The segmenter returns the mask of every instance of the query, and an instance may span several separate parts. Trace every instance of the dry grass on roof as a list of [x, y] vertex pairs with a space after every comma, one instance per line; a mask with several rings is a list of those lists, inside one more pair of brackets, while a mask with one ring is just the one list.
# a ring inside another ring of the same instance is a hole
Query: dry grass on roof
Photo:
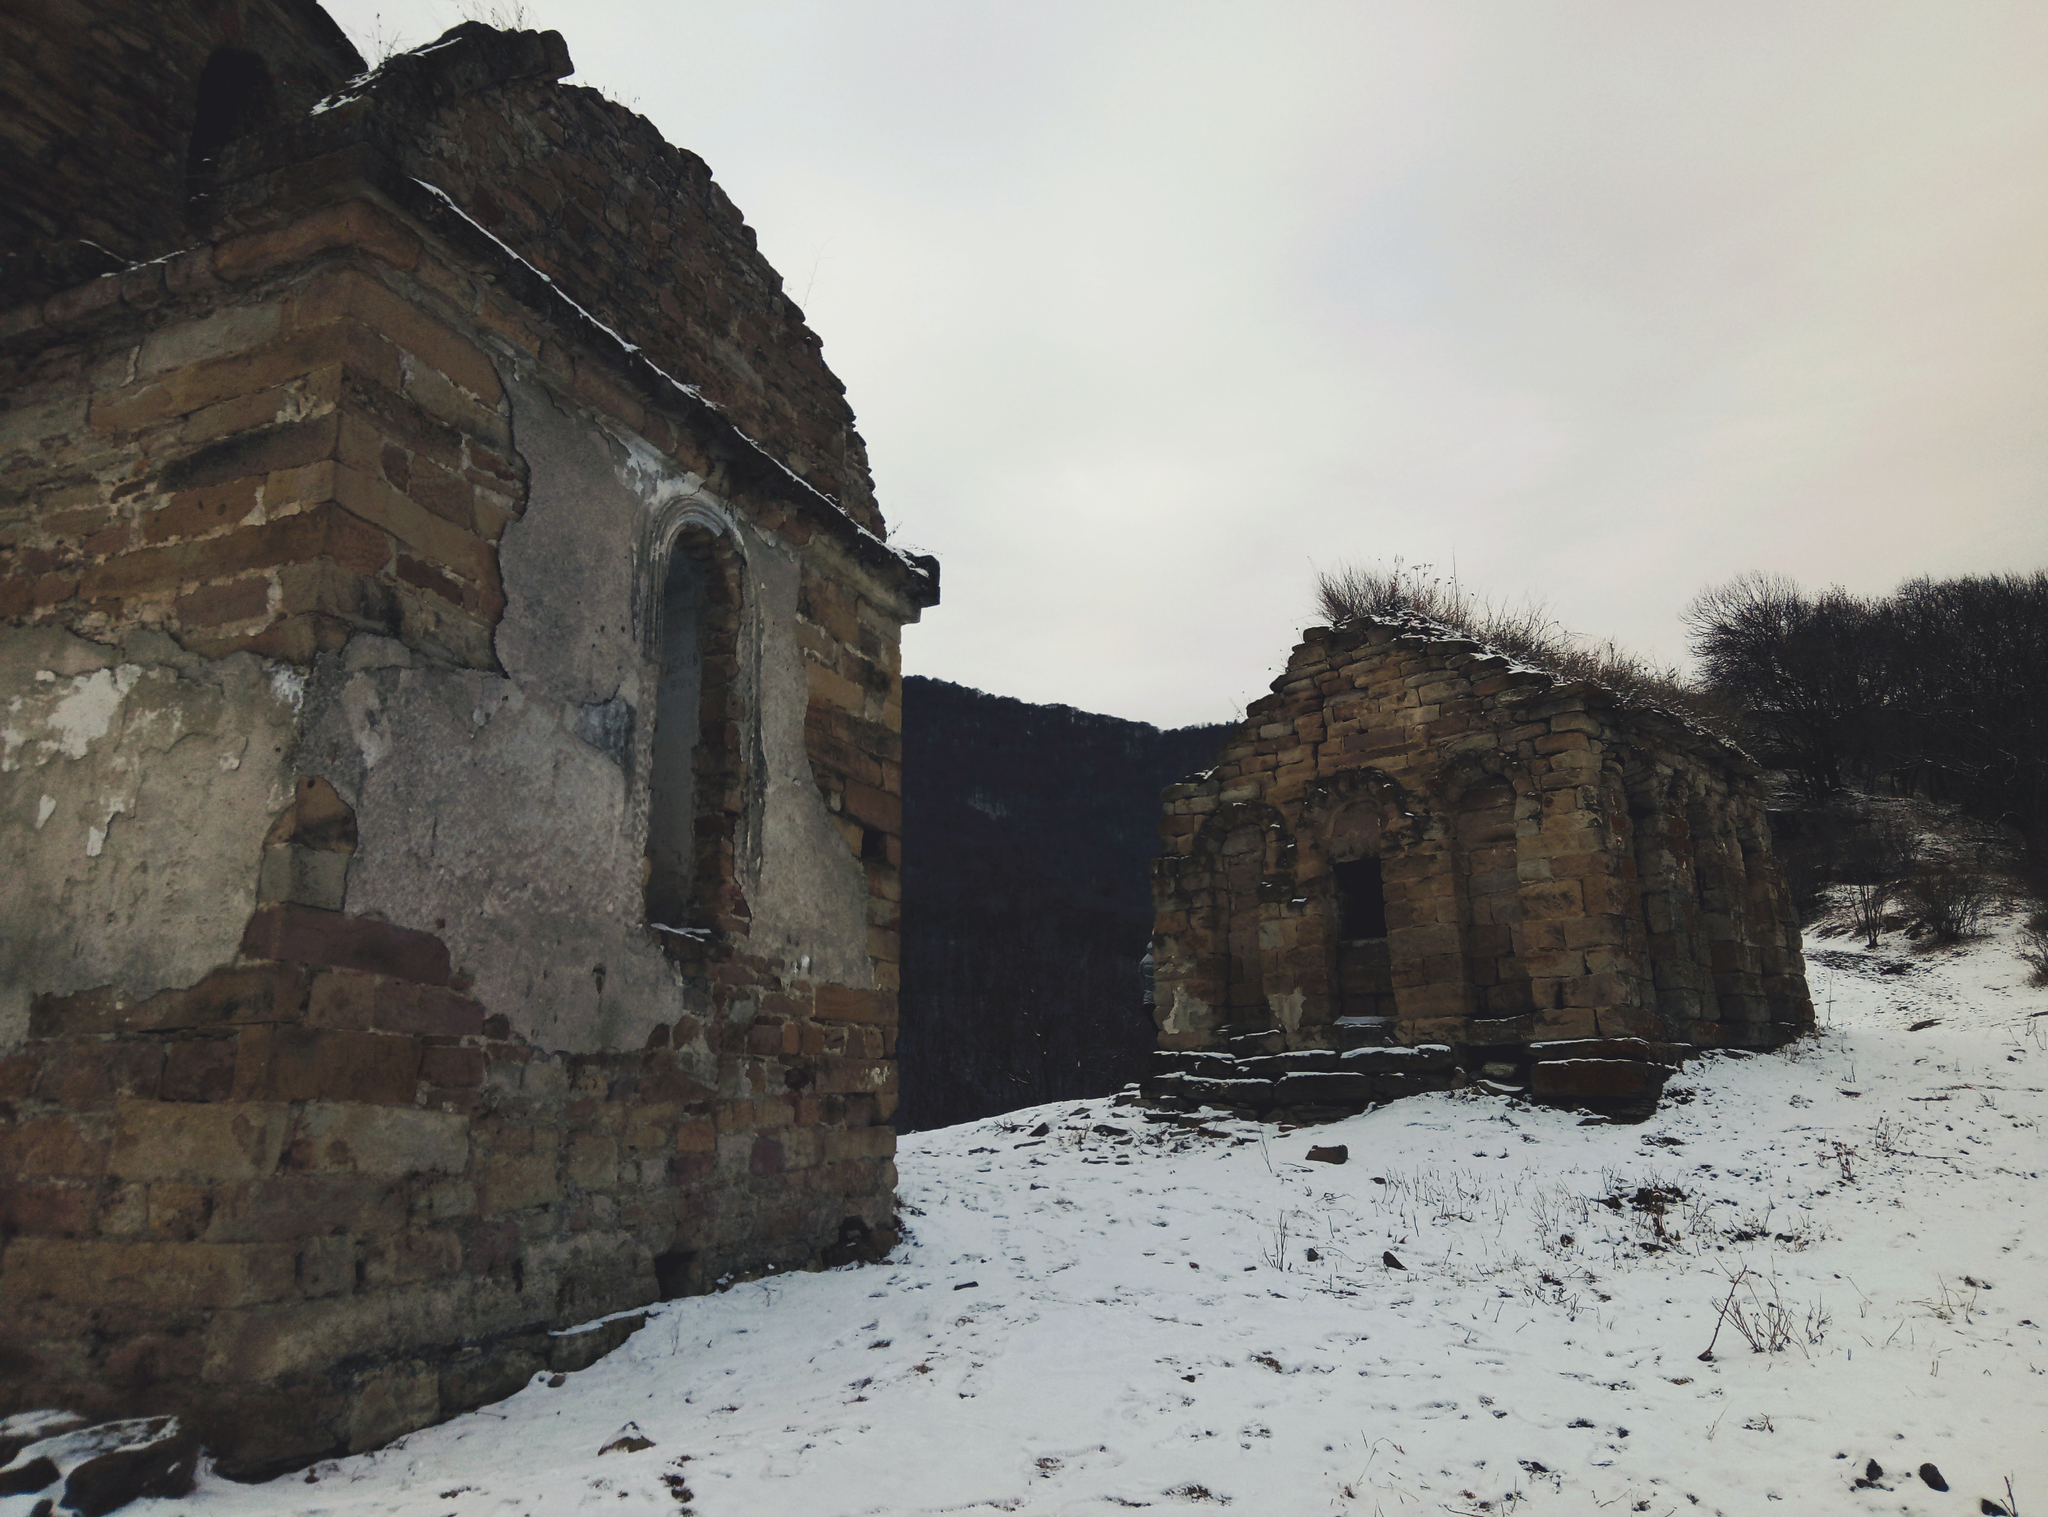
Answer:
[[1611, 639], [1595, 640], [1565, 630], [1542, 602], [1531, 599], [1516, 605], [1488, 600], [1432, 572], [1429, 565], [1410, 566], [1397, 559], [1390, 565], [1351, 565], [1317, 574], [1316, 607], [1333, 628], [1368, 622], [1421, 621], [1490, 648], [1518, 663], [1567, 681], [1584, 681], [1602, 686], [1632, 704], [1658, 707], [1732, 740], [1739, 714], [1725, 701], [1685, 678], [1676, 667], [1656, 664], [1621, 647]]

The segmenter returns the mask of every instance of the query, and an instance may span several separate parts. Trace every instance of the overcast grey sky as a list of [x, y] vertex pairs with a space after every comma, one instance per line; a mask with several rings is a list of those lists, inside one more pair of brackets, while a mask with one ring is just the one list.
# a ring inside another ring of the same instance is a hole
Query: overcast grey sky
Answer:
[[[1906, 576], [2048, 567], [2048, 4], [2032, 0], [1444, 0], [1210, 4], [1197, 0], [525, 0], [525, 24], [563, 31], [583, 82], [631, 105], [704, 159], [752, 224], [851, 394], [896, 539], [944, 559], [944, 603], [906, 633], [906, 669], [1009, 695], [1170, 724], [1229, 718], [1275, 674], [1312, 612], [1314, 570], [1362, 559], [1426, 561], [1497, 597], [1542, 596], [1565, 626], [1674, 661], [1685, 654], [1678, 610], [1699, 588], [1753, 567], [1880, 592]], [[343, 0], [328, 7], [369, 54], [377, 29], [416, 45], [466, 14], [456, 0]]]

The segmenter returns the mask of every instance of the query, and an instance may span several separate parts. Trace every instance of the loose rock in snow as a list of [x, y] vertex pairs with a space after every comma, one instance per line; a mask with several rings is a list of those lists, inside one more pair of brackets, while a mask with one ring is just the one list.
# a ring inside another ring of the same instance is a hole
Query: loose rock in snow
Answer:
[[63, 1478], [62, 1507], [83, 1517], [99, 1517], [141, 1497], [179, 1497], [193, 1488], [199, 1447], [197, 1435], [169, 1416], [121, 1421], [58, 1433], [22, 1447], [0, 1476], [0, 1492], [19, 1495], [47, 1491]]
[[[47, 1409], [16, 1414], [0, 1420], [0, 1469], [11, 1465], [20, 1450], [29, 1444], [86, 1426], [88, 1419], [76, 1413], [53, 1409]], [[0, 1494], [13, 1492], [1, 1489]]]
[[1333, 1164], [1345, 1164], [1348, 1160], [1348, 1145], [1339, 1144], [1327, 1146], [1311, 1146], [1306, 1156], [1308, 1160]]

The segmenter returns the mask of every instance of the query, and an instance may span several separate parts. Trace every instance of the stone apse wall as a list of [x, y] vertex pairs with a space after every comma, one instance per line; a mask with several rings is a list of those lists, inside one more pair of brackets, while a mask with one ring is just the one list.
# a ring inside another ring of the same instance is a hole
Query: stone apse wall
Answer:
[[[141, 206], [117, 271], [73, 285], [11, 281], [0, 320], [0, 1210], [0, 1413], [58, 1404], [95, 1416], [173, 1410], [194, 1418], [227, 1472], [253, 1475], [381, 1441], [593, 1358], [621, 1332], [566, 1329], [739, 1274], [872, 1256], [892, 1238], [900, 810], [900, 628], [937, 599], [937, 565], [887, 548], [851, 413], [809, 330], [702, 164], [596, 93], [555, 83], [570, 65], [560, 37], [468, 26], [306, 110], [281, 83], [255, 105], [204, 99], [222, 48], [251, 56], [307, 6], [163, 6], [179, 45], [111, 53], [202, 104], [164, 116], [162, 151], [119, 154], [74, 200]], [[0, 56], [84, 69], [28, 20], [0, 21]], [[185, 133], [203, 119], [244, 121], [194, 188]], [[277, 81], [299, 79], [333, 48], [317, 27], [272, 60]], [[64, 186], [39, 184], [40, 217], [65, 221]]]
[[1312, 629], [1210, 772], [1166, 790], [1163, 856], [1155, 863], [1157, 1069], [1150, 1093], [1257, 1108], [1342, 1108], [1484, 1078], [1497, 1088], [1640, 1115], [1653, 1102], [1670, 1068], [1688, 1048], [1776, 1046], [1812, 1026], [1796, 920], [1772, 853], [1754, 767], [1740, 752], [1671, 715], [1625, 702], [1607, 690], [1526, 670], [1444, 629], [1416, 623]]

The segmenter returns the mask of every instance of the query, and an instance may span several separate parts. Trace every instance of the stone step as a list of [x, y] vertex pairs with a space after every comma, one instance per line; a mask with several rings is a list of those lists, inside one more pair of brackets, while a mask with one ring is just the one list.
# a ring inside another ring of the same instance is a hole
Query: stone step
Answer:
[[1392, 1045], [1394, 1038], [1394, 1019], [1389, 1017], [1342, 1017], [1332, 1024], [1336, 1042], [1340, 1049]]

